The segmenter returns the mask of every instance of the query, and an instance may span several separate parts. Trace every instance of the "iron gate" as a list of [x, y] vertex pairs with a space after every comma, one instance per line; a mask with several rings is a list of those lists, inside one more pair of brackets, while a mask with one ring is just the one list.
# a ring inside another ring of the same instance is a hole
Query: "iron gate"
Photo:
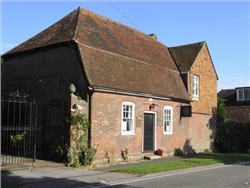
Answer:
[[27, 163], [31, 163], [35, 161], [36, 157], [36, 142], [37, 120], [37, 106], [35, 101], [20, 100], [20, 98], [13, 99], [1, 100], [1, 165], [6, 165], [13, 164], [17, 165]]

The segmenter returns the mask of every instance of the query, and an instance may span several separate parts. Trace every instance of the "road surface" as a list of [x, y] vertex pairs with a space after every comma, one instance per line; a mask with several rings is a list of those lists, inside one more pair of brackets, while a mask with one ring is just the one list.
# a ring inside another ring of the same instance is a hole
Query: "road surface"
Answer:
[[188, 188], [246, 188], [250, 188], [250, 163], [245, 164], [240, 164], [230, 165], [215, 167], [208, 167], [205, 169], [194, 170], [187, 172], [188, 171], [183, 172], [179, 172], [171, 174], [165, 174], [157, 176], [151, 176], [137, 179], [129, 181], [125, 181], [121, 184], [117, 183], [112, 183], [113, 187], [134, 187], [157, 188], [181, 188], [179, 187]]

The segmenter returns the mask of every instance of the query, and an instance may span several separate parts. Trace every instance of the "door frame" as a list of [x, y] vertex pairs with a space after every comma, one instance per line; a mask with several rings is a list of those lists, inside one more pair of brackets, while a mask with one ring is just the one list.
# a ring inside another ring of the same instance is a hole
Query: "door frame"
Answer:
[[153, 114], [155, 115], [154, 130], [154, 150], [156, 150], [157, 146], [157, 139], [156, 137], [157, 133], [156, 135], [157, 129], [156, 130], [157, 126], [157, 113], [152, 111], [144, 111], [143, 114], [143, 120], [142, 124], [143, 122], [142, 131], [142, 152], [144, 152], [144, 114], [150, 113], [148, 114]]

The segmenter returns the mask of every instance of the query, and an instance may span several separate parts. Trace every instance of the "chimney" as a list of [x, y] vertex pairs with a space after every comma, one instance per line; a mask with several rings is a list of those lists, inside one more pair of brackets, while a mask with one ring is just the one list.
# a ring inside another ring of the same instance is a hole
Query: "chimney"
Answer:
[[148, 36], [156, 40], [158, 39], [156, 34], [154, 33], [150, 34], [148, 34]]

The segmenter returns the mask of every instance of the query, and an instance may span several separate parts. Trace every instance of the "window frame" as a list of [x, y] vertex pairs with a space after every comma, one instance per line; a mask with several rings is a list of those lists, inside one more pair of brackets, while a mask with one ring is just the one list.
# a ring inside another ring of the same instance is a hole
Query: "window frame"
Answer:
[[[192, 99], [195, 100], [199, 100], [200, 90], [200, 77], [198, 75], [192, 74]], [[195, 89], [196, 85], [197, 83], [197, 94], [194, 94]], [[194, 79], [195, 78], [197, 79]]]
[[[237, 99], [237, 101], [246, 101], [250, 100], [250, 98], [248, 99], [245, 98], [245, 91], [246, 89], [250, 89], [250, 88], [238, 88], [240, 89], [236, 89]], [[240, 91], [242, 91], [242, 97], [240, 100]]]
[[[172, 135], [173, 133], [173, 107], [171, 106], [164, 106], [163, 113], [163, 134], [166, 135]], [[170, 110], [170, 116], [171, 114], [170, 119], [170, 131], [165, 131], [165, 121], [167, 121], [165, 118], [165, 110]]]
[[[134, 135], [135, 133], [135, 104], [132, 102], [124, 101], [126, 102], [122, 102], [121, 109], [121, 135]], [[124, 117], [123, 116], [123, 106], [126, 105], [131, 105], [132, 107], [132, 129], [131, 131], [127, 131], [123, 130], [123, 121]]]

